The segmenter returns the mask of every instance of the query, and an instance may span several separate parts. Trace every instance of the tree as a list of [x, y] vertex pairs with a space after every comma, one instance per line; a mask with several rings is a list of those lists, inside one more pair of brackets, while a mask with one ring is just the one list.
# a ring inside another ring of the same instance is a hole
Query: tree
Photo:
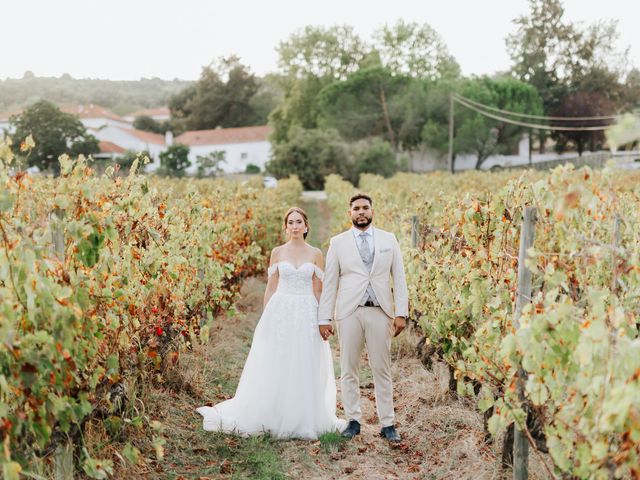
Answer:
[[[413, 115], [410, 123], [405, 122], [399, 105], [400, 91], [411, 86], [410, 78], [454, 78], [460, 73], [458, 66], [435, 31], [427, 24], [406, 23], [401, 21], [392, 26], [384, 26], [375, 33], [373, 43], [362, 41], [349, 26], [319, 27], [307, 27], [280, 44], [278, 49], [284, 100], [271, 114], [270, 122], [274, 129], [272, 140], [277, 143], [287, 141], [292, 128], [337, 128], [344, 138], [356, 139], [371, 134], [381, 134], [397, 148], [415, 148], [419, 143], [420, 132], [425, 120], [419, 115]], [[350, 122], [357, 126], [353, 131], [349, 126]], [[413, 107], [405, 102], [403, 107]], [[358, 101], [359, 95], [364, 102]], [[397, 86], [400, 90], [392, 91]]]
[[445, 44], [437, 32], [427, 24], [409, 23], [399, 20], [394, 26], [385, 25], [374, 32], [374, 49], [378, 52], [382, 65], [394, 73], [435, 80], [441, 78], [454, 78], [460, 75], [460, 68], [458, 64], [448, 51]]
[[281, 89], [284, 93], [283, 102], [270, 114], [269, 123], [274, 127], [273, 141], [277, 143], [287, 141], [292, 130], [297, 128], [310, 129], [316, 128], [319, 110], [317, 102], [317, 95], [323, 88], [337, 80], [344, 79], [365, 64], [370, 53], [370, 47], [358, 37], [350, 26], [315, 27], [307, 26], [301, 31], [293, 34], [277, 47]]
[[171, 97], [169, 101], [169, 107], [171, 114], [171, 123], [172, 129], [175, 134], [180, 134], [186, 130], [186, 124], [192, 112], [191, 107], [191, 102], [197, 91], [196, 85], [190, 85]]
[[[618, 35], [615, 22], [599, 22], [584, 28], [564, 20], [564, 9], [560, 0], [529, 0], [530, 12], [516, 19], [517, 31], [507, 37], [507, 47], [513, 62], [512, 73], [518, 78], [534, 86], [538, 91], [543, 101], [544, 109], [548, 114], [559, 110], [568, 95], [574, 95], [578, 90], [594, 91], [589, 88], [580, 88], [579, 84], [583, 84], [591, 77], [597, 76], [600, 90], [620, 97], [620, 82], [628, 65], [626, 52], [618, 52], [615, 46]], [[540, 149], [544, 149], [544, 132], [541, 132]]]
[[[417, 98], [408, 97], [407, 101], [417, 100], [412, 105], [416, 108], [424, 108], [423, 112], [419, 111], [414, 114], [420, 118], [424, 118], [423, 126], [420, 133], [420, 137], [423, 145], [443, 154], [448, 152], [449, 144], [449, 114], [450, 102], [449, 97], [452, 92], [461, 91], [463, 81], [452, 81], [443, 80], [427, 85], [423, 84], [424, 92], [415, 94]], [[454, 159], [457, 152], [454, 144]]]
[[218, 127], [238, 127], [259, 124], [259, 118], [251, 104], [251, 100], [258, 91], [258, 80], [247, 67], [241, 64], [238, 57], [231, 56], [226, 58], [222, 58], [203, 68], [200, 79], [193, 88], [189, 88], [171, 100], [170, 105], [172, 113], [179, 121], [179, 125], [191, 130], [212, 129]]
[[388, 178], [397, 172], [399, 168], [395, 150], [389, 143], [379, 138], [374, 138], [370, 141], [365, 141], [359, 144], [354, 145], [353, 149], [354, 165], [354, 178], [351, 180], [357, 185], [360, 175], [366, 173], [376, 174]]
[[290, 78], [282, 80], [285, 93], [283, 102], [271, 112], [269, 122], [274, 128], [272, 139], [275, 143], [286, 142], [290, 137], [290, 132], [295, 128], [312, 129], [318, 127], [318, 116], [319, 112], [318, 95], [325, 85], [329, 84], [334, 80], [322, 79], [310, 75], [303, 78]]
[[272, 111], [283, 101], [284, 95], [278, 76], [273, 74], [269, 74], [264, 77], [257, 79], [258, 87], [256, 92], [250, 100], [249, 103], [255, 114], [255, 125], [261, 125], [266, 124]]
[[452, 85], [457, 80], [441, 79], [436, 81], [413, 78], [395, 101], [396, 107], [401, 112], [401, 119], [397, 131], [399, 143], [403, 150], [417, 150], [423, 147], [426, 137], [431, 143], [436, 140], [434, 136], [424, 136], [424, 130], [427, 124], [440, 125], [444, 130], [444, 141], [448, 143], [448, 129], [449, 93], [452, 89]]
[[622, 111], [630, 112], [640, 108], [640, 70], [634, 67], [627, 75], [624, 83], [624, 87], [622, 95], [621, 106]]
[[87, 132], [85, 127], [76, 116], [62, 112], [57, 106], [50, 102], [42, 100], [27, 108], [22, 114], [10, 117], [10, 122], [15, 130], [13, 135], [15, 152], [19, 153], [20, 145], [31, 134], [35, 142], [35, 146], [29, 155], [28, 162], [30, 166], [35, 166], [44, 171], [50, 169], [58, 176], [60, 169], [58, 161], [59, 156], [66, 153], [72, 156], [82, 155], [89, 155], [99, 152], [98, 140]]
[[410, 78], [402, 75], [394, 75], [387, 69], [380, 67], [375, 67], [360, 70], [343, 81], [335, 82], [323, 89], [318, 96], [318, 101], [320, 109], [320, 127], [335, 128], [346, 140], [356, 140], [372, 136], [383, 136], [395, 149], [398, 144], [396, 132], [402, 121], [402, 112], [398, 109], [395, 101], [398, 95], [410, 82]]
[[197, 171], [197, 175], [199, 178], [208, 177], [215, 177], [222, 173], [223, 171], [221, 164], [226, 162], [226, 153], [223, 149], [219, 151], [214, 151], [210, 152], [206, 155], [196, 157]]
[[175, 143], [159, 154], [160, 162], [160, 167], [157, 172], [161, 175], [183, 177], [186, 173], [186, 169], [191, 165], [188, 157], [190, 148], [186, 145]]
[[[568, 95], [558, 109], [553, 112], [555, 116], [578, 117], [604, 116], [613, 114], [613, 103], [602, 94], [598, 92], [579, 91]], [[560, 153], [565, 150], [568, 143], [572, 141], [580, 157], [587, 147], [592, 151], [602, 149], [605, 139], [604, 131], [562, 131], [560, 132], [554, 132], [553, 136], [556, 141], [556, 150]], [[602, 121], [575, 121], [570, 125], [575, 127], [598, 126], [603, 125]]]
[[177, 93], [194, 82], [179, 80], [163, 80], [156, 78], [144, 78], [134, 81], [119, 81], [99, 79], [74, 79], [66, 73], [57, 78], [53, 77], [39, 77], [32, 74], [23, 78], [7, 78], [0, 81], [0, 111], [10, 111], [29, 106], [36, 100], [47, 100], [55, 104], [95, 104], [107, 108], [120, 115], [145, 108], [152, 108], [165, 106], [172, 95]]
[[[475, 169], [480, 169], [485, 160], [491, 155], [499, 153], [507, 154], [516, 149], [523, 134], [526, 130], [522, 127], [493, 120], [474, 112], [463, 109], [461, 113], [461, 122], [457, 142], [459, 151], [474, 152], [477, 156]], [[536, 89], [520, 81], [507, 77], [497, 79], [483, 78], [467, 82], [462, 91], [462, 95], [484, 104], [512, 112], [539, 115], [543, 115], [543, 104]]]
[[[519, 141], [525, 130], [521, 127], [494, 120], [462, 106], [457, 106], [455, 113], [455, 124], [453, 153], [474, 153], [477, 157], [475, 168], [479, 169], [489, 156], [499, 153], [508, 153], [516, 148]], [[537, 115], [542, 114], [542, 102], [536, 90], [531, 85], [509, 77], [494, 79], [484, 76], [463, 81], [457, 88], [461, 95], [482, 104], [513, 112]], [[444, 153], [448, 150], [448, 114], [443, 114], [445, 103], [448, 111], [448, 92], [444, 89], [440, 89], [440, 114], [434, 116], [434, 119], [427, 122], [423, 130], [423, 138], [428, 145]]]
[[267, 171], [279, 178], [297, 174], [306, 189], [321, 190], [324, 186], [324, 180], [327, 175], [335, 173], [347, 176], [350, 171], [349, 156], [346, 144], [335, 130], [305, 129], [296, 126], [292, 131], [289, 140], [275, 145], [271, 160], [266, 164]]
[[302, 31], [293, 34], [285, 41], [281, 42], [277, 48], [279, 59], [278, 64], [283, 75], [287, 77], [304, 78], [310, 76], [318, 78], [343, 79], [358, 69], [369, 53], [370, 49], [362, 39], [356, 34], [351, 26], [337, 26], [321, 27], [307, 26]]
[[149, 116], [144, 115], [135, 117], [133, 124], [133, 127], [140, 130], [161, 134], [164, 134], [171, 129], [170, 122], [168, 121], [163, 122], [159, 122]]
[[257, 165], [251, 163], [246, 166], [244, 174], [257, 174], [261, 173], [261, 168]]

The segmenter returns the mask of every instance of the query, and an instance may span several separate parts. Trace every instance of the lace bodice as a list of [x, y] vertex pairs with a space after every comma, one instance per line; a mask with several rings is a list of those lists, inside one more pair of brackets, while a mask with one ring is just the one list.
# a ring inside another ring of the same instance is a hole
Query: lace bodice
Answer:
[[322, 270], [314, 264], [310, 262], [305, 262], [296, 268], [292, 263], [285, 261], [279, 261], [268, 268], [268, 275], [270, 276], [278, 272], [279, 276], [277, 292], [286, 294], [307, 295], [313, 295], [313, 285], [312, 280], [314, 275], [322, 281], [324, 275]]

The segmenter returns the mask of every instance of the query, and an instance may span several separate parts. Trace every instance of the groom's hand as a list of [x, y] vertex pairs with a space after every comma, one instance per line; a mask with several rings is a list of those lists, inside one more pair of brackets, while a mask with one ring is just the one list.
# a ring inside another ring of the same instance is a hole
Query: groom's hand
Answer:
[[330, 336], [334, 334], [333, 328], [331, 324], [327, 325], [319, 325], [319, 331], [322, 338], [326, 341]]
[[406, 326], [406, 321], [405, 317], [399, 316], [394, 318], [394, 337], [398, 336], [405, 328]]

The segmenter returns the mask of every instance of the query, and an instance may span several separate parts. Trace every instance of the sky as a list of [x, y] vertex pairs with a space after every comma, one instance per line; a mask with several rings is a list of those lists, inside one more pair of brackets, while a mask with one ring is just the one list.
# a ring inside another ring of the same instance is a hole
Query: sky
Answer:
[[[374, 30], [385, 24], [394, 24], [399, 18], [409, 22], [428, 23], [438, 32], [461, 67], [463, 74], [490, 74], [508, 69], [511, 63], [505, 47], [505, 37], [516, 30], [512, 19], [528, 12], [528, 0], [326, 0], [311, 2], [303, 0], [153, 0], [0, 0], [0, 30], [5, 48], [0, 56], [0, 79], [21, 77], [28, 69], [38, 76], [58, 76], [67, 73], [76, 78], [100, 78], [118, 80], [136, 80], [142, 77], [194, 80], [198, 78], [202, 67], [218, 57], [235, 54], [255, 73], [262, 75], [277, 70], [277, 44], [307, 25], [351, 25], [362, 38], [368, 40]], [[636, 0], [564, 0], [565, 19], [589, 24], [602, 19], [618, 20], [619, 48], [630, 47], [630, 62], [640, 67], [640, 2]]]

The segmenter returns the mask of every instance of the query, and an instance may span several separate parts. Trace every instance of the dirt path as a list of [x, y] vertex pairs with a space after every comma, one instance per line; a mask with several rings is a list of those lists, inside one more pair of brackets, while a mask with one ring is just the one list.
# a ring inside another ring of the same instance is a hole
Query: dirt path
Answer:
[[[286, 478], [299, 479], [487, 479], [510, 478], [511, 472], [502, 472], [499, 466], [499, 449], [494, 446], [486, 446], [483, 441], [482, 417], [467, 401], [453, 400], [448, 393], [448, 374], [444, 366], [436, 364], [432, 372], [428, 372], [415, 357], [414, 348], [419, 337], [411, 328], [393, 342], [392, 350], [396, 425], [404, 441], [393, 447], [379, 437], [372, 377], [363, 352], [361, 378], [361, 395], [364, 421], [362, 434], [347, 442], [336, 435], [329, 435], [316, 442], [300, 441], [278, 441], [267, 436], [245, 439], [202, 431], [200, 417], [193, 411], [198, 405], [216, 403], [233, 395], [249, 348], [254, 328], [260, 317], [266, 278], [254, 278], [246, 281], [242, 289], [236, 316], [217, 320], [209, 342], [182, 356], [179, 370], [167, 379], [168, 388], [154, 392], [151, 406], [165, 427], [165, 460], [147, 468], [141, 478], [179, 479], [248, 478], [271, 479]], [[310, 214], [314, 234], [311, 243], [320, 246], [328, 236], [328, 214], [325, 201], [311, 199], [300, 203]], [[332, 344], [337, 375], [339, 375], [339, 353], [333, 337]], [[540, 470], [532, 459], [531, 478], [545, 478], [535, 473]], [[338, 401], [338, 415], [343, 416], [342, 405]]]

